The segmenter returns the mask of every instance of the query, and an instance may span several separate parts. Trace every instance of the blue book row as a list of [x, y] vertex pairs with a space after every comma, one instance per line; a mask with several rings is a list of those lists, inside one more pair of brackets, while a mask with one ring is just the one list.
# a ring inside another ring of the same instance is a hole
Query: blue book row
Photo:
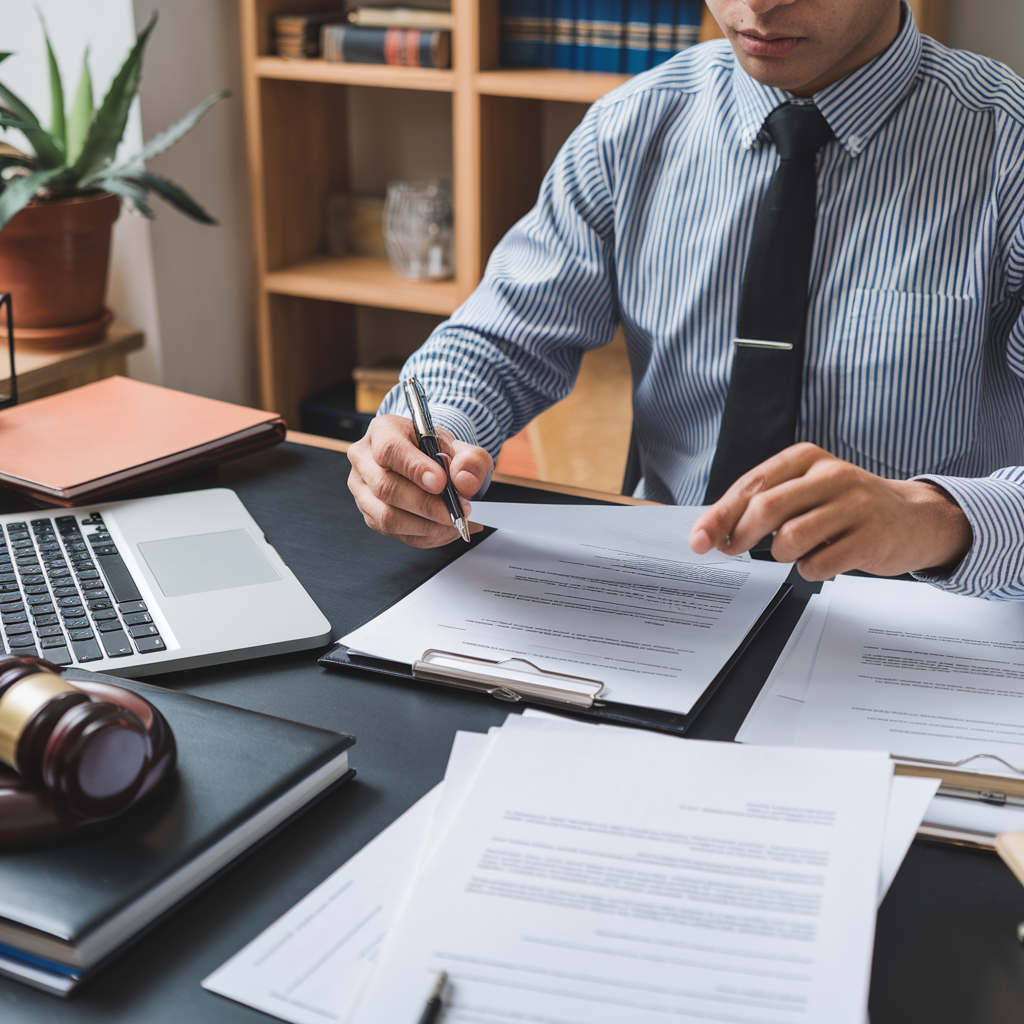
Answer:
[[662, 63], [676, 52], [696, 43], [704, 0], [500, 0], [500, 63], [506, 67], [544, 67], [637, 74]]

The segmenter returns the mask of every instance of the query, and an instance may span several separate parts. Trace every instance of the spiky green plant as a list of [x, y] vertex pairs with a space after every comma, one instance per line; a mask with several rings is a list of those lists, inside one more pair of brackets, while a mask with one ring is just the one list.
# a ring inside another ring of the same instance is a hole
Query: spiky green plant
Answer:
[[[203, 223], [216, 223], [210, 215], [179, 186], [145, 168], [146, 161], [163, 152], [189, 132], [209, 109], [230, 92], [220, 91], [206, 98], [179, 121], [146, 143], [140, 152], [116, 165], [112, 163], [126, 126], [129, 110], [138, 89], [144, 46], [156, 22], [156, 13], [144, 28], [99, 108], [95, 110], [86, 49], [80, 80], [70, 110], [66, 112], [61, 76], [45, 26], [51, 94], [51, 125], [45, 129], [31, 109], [0, 82], [0, 129], [20, 129], [34, 151], [29, 154], [0, 142], [0, 230], [33, 199], [48, 201], [106, 191], [119, 196], [144, 217], [154, 216], [148, 201], [151, 190], [182, 212]], [[12, 54], [0, 51], [0, 63]]]

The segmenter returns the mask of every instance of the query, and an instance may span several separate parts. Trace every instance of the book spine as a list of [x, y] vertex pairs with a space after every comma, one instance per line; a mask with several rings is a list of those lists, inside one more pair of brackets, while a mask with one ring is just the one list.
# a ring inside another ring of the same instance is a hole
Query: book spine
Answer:
[[552, 52], [552, 67], [568, 69], [574, 68], [576, 0], [554, 0], [554, 38]]
[[676, 7], [676, 20], [674, 34], [673, 48], [675, 52], [682, 51], [697, 43], [703, 7], [703, 0], [677, 0]]
[[593, 7], [596, 0], [576, 0], [574, 70], [592, 70], [592, 47]]
[[675, 25], [676, 15], [676, 0], [654, 0], [654, 17], [652, 27], [652, 66], [656, 66], [670, 58], [674, 52]]
[[321, 34], [321, 45], [323, 60], [353, 63], [385, 64], [395, 66], [436, 68], [448, 66], [450, 50], [449, 33], [438, 31], [423, 31], [416, 29], [384, 28], [343, 25], [326, 25]]
[[594, 0], [593, 9], [594, 15], [591, 33], [591, 47], [592, 51], [591, 70], [603, 72], [619, 72], [623, 46], [624, 0]]
[[544, 10], [544, 0], [500, 0], [500, 33], [499, 60], [501, 65], [507, 67], [544, 67], [546, 60], [546, 44]]
[[631, 74], [643, 72], [651, 66], [651, 55], [653, 8], [653, 0], [628, 0], [625, 48], [625, 72]]

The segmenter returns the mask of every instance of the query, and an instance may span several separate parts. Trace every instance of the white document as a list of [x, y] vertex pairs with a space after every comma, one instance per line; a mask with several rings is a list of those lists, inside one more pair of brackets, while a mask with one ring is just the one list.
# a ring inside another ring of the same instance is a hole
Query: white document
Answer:
[[822, 1020], [862, 1024], [865, 1006], [892, 765], [884, 755], [757, 748], [697, 741], [651, 742], [646, 734], [602, 728], [569, 729], [513, 716], [497, 736], [465, 801], [415, 888], [359, 1009], [360, 1024], [416, 1022], [438, 969], [451, 977], [447, 1019], [583, 1020], [596, 1024], [704, 1017], [775, 1022]]
[[745, 637], [787, 577], [790, 566], [759, 561], [704, 564], [682, 557], [675, 545], [666, 544], [660, 556], [651, 555], [649, 545], [637, 550], [582, 541], [526, 536], [502, 530], [488, 538], [375, 619], [342, 638], [355, 653], [411, 664], [431, 648], [494, 661], [525, 658], [540, 669], [603, 682], [602, 699], [680, 713], [687, 713]]
[[401, 906], [441, 793], [440, 784], [260, 935], [201, 983], [206, 989], [295, 1024], [322, 1024], [326, 1021], [347, 1022], [369, 978], [382, 943]]
[[690, 549], [688, 540], [693, 525], [707, 507], [658, 505], [640, 506], [512, 503], [475, 501], [470, 518], [472, 522], [525, 535], [572, 542], [581, 542], [603, 547], [626, 547], [631, 551], [659, 558], [669, 553], [679, 560], [703, 563], [752, 561], [748, 553], [730, 557], [714, 549], [700, 556]]
[[[917, 583], [841, 576], [836, 580], [796, 739], [801, 746], [886, 750], [895, 756], [953, 762], [979, 754], [996, 755], [1018, 768], [1024, 768], [1024, 603], [991, 601], [951, 595]], [[965, 764], [965, 770], [1022, 777], [990, 757]]]

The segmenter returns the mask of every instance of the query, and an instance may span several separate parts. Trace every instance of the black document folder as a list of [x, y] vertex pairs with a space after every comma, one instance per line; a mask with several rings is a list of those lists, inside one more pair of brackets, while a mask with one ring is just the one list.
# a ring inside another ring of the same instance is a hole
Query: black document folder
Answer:
[[[544, 673], [522, 661], [509, 673], [503, 672], [512, 662], [493, 663], [466, 659], [440, 651], [427, 651], [415, 666], [351, 653], [344, 643], [336, 643], [318, 662], [325, 667], [363, 671], [415, 682], [427, 681], [474, 691], [514, 705], [535, 705], [588, 716], [610, 723], [640, 727], [680, 735], [685, 734], [703, 708], [740, 659], [749, 644], [781, 604], [792, 588], [786, 583], [778, 591], [736, 649], [688, 712], [684, 714], [601, 700], [590, 687], [600, 690], [600, 684], [590, 680]], [[460, 672], [452, 667], [456, 660], [474, 662], [482, 671], [478, 673]], [[537, 676], [537, 684], [520, 685], [529, 678], [521, 669]]]

